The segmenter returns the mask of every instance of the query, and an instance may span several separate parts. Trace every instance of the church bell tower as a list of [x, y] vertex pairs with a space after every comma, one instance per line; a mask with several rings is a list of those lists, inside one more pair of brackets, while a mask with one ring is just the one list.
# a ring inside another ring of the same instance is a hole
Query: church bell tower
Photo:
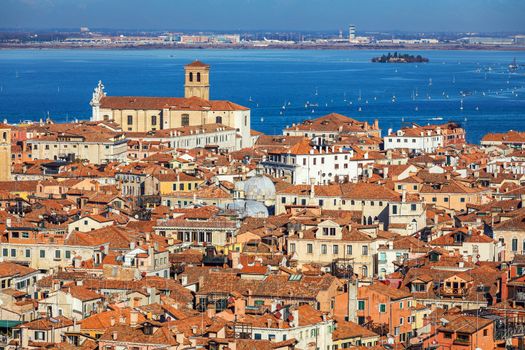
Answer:
[[11, 154], [11, 130], [8, 125], [0, 123], [0, 181], [11, 181], [11, 161], [12, 163]]
[[210, 66], [206, 64], [199, 61], [195, 61], [185, 66], [185, 98], [196, 97], [203, 98], [201, 99], [209, 100], [209, 91], [210, 87], [209, 82], [209, 74]]

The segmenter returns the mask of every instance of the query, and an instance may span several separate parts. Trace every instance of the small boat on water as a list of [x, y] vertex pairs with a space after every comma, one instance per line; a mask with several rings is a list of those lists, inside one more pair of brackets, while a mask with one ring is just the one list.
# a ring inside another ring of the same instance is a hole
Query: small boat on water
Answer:
[[510, 72], [514, 72], [518, 70], [519, 67], [517, 63], [516, 62], [516, 58], [514, 58], [512, 63], [510, 65], [509, 63], [508, 69]]

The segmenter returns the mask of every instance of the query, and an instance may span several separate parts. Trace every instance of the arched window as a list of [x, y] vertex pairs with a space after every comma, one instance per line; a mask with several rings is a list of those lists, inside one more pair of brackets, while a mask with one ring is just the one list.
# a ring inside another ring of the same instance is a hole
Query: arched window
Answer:
[[190, 72], [189, 75], [189, 81], [192, 82], [193, 80], [193, 72]]
[[197, 72], [197, 82], [200, 82], [201, 80], [201, 73], [199, 72]]
[[189, 115], [187, 114], [183, 114], [181, 117], [181, 126], [189, 126]]
[[3, 141], [7, 141], [7, 132], [3, 132]]
[[414, 219], [412, 220], [412, 224], [415, 232], [416, 231], [418, 230], [418, 224], [416, 220]]
[[368, 225], [372, 225], [373, 221], [372, 217], [370, 215], [368, 218]]
[[367, 276], [368, 278], [368, 267], [364, 265], [362, 267], [362, 277], [366, 278]]
[[218, 124], [222, 124], [222, 116], [217, 116], [216, 119], [216, 123]]

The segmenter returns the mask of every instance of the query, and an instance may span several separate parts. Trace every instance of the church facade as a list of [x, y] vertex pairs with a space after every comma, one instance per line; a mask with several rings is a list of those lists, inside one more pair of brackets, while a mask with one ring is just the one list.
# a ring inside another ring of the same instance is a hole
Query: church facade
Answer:
[[124, 132], [143, 132], [217, 124], [224, 125], [235, 129], [237, 133], [236, 149], [240, 149], [252, 146], [250, 123], [250, 109], [229, 101], [209, 99], [210, 82], [209, 65], [196, 61], [185, 66], [185, 97], [153, 97], [131, 96], [107, 96], [101, 81], [95, 89], [91, 101], [93, 121], [112, 121], [118, 124]]

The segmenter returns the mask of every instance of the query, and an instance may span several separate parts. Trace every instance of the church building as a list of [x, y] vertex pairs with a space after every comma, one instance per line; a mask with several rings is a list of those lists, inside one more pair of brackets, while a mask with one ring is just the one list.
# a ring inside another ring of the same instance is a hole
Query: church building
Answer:
[[132, 96], [107, 96], [101, 81], [95, 89], [91, 101], [93, 121], [112, 121], [120, 125], [123, 132], [145, 132], [215, 124], [224, 125], [235, 129], [237, 133], [236, 149], [252, 147], [252, 142], [250, 130], [250, 109], [232, 102], [223, 100], [210, 100], [210, 66], [199, 61], [195, 61], [185, 66], [185, 97], [154, 97]]

